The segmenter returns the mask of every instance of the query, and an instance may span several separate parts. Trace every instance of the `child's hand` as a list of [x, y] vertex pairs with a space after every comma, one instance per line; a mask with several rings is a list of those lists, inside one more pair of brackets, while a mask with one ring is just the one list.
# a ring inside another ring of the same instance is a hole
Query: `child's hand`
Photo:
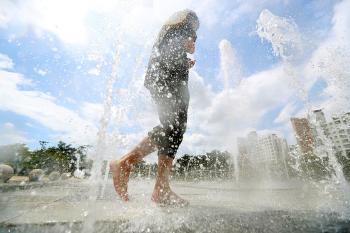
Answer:
[[194, 66], [196, 61], [194, 60], [190, 60], [192, 59], [188, 58], [188, 62], [189, 68], [190, 69]]
[[195, 51], [195, 42], [193, 38], [190, 37], [184, 41], [184, 47], [187, 53], [193, 54]]

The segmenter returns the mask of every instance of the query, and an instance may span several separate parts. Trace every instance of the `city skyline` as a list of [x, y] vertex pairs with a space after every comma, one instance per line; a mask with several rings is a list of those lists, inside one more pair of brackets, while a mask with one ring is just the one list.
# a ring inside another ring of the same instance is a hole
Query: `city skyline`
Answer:
[[[259, 134], [255, 131], [251, 131], [244, 137], [237, 137], [237, 146], [238, 160], [247, 160], [253, 168], [264, 167], [267, 165], [273, 167], [284, 166], [286, 171], [288, 166], [295, 160], [302, 160], [316, 156], [323, 159], [329, 160], [329, 156], [337, 156], [337, 158], [343, 157], [344, 159], [350, 155], [350, 112], [334, 115], [328, 120], [321, 109], [315, 109], [311, 114], [305, 117], [291, 117], [290, 122], [293, 128], [297, 144], [288, 144], [287, 140], [272, 133]], [[243, 170], [244, 165], [241, 165]]]

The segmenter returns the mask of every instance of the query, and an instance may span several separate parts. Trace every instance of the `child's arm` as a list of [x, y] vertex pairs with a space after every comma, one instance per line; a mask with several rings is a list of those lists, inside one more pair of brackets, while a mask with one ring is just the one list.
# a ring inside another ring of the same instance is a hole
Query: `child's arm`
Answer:
[[160, 61], [162, 68], [168, 71], [178, 71], [190, 69], [187, 56], [182, 44], [181, 45], [181, 41], [176, 41], [175, 39], [173, 40], [168, 41], [170, 42], [164, 44], [160, 50]]

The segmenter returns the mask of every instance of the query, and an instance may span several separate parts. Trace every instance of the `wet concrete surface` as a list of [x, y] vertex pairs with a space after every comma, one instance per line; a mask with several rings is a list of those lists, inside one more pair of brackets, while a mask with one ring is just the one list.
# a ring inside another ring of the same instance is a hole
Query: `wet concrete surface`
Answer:
[[92, 184], [87, 180], [70, 179], [66, 181], [53, 182], [48, 185], [35, 185], [20, 189], [2, 190], [0, 200], [0, 232], [350, 232], [350, 221], [349, 214], [350, 210], [349, 197], [337, 189], [324, 186], [315, 186], [297, 183], [285, 185], [277, 184], [241, 185], [230, 181], [194, 182], [173, 181], [173, 188], [178, 194], [191, 202], [190, 206], [182, 208], [161, 207], [151, 202], [150, 198], [154, 182], [153, 180], [143, 179], [132, 180], [129, 186], [131, 201], [127, 203], [122, 202], [116, 195], [111, 184], [112, 180], [108, 180], [104, 195], [97, 198], [93, 198], [97, 186]]

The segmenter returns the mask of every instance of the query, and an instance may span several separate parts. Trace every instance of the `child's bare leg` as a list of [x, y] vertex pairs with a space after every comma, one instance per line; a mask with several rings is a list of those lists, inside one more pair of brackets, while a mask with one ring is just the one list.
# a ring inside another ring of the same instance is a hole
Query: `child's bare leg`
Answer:
[[122, 200], [127, 201], [129, 200], [127, 190], [127, 185], [131, 169], [134, 164], [142, 160], [146, 156], [154, 151], [155, 151], [155, 147], [148, 137], [146, 137], [132, 150], [121, 158], [121, 159], [110, 162], [110, 169], [112, 173], [114, 186], [116, 191], [122, 199]]
[[152, 200], [157, 203], [168, 205], [174, 205], [185, 206], [189, 204], [189, 202], [183, 199], [173, 192], [170, 187], [169, 181], [169, 177], [171, 170], [172, 166], [173, 158], [170, 157], [166, 155], [159, 155], [158, 160], [158, 166], [156, 182], [152, 196]]

